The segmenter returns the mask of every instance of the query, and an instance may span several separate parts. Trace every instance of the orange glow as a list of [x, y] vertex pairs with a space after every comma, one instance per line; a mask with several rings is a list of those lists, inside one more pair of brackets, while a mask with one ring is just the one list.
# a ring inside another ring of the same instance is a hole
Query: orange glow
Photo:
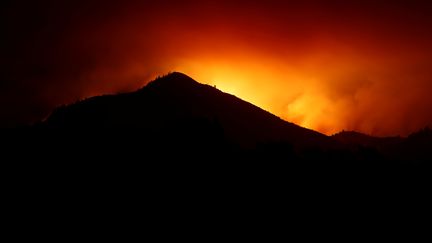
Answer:
[[[237, 96], [277, 115], [286, 120], [317, 131], [330, 135], [343, 130], [355, 130], [378, 135], [393, 135], [401, 132], [401, 126], [399, 122], [404, 120], [410, 125], [401, 133], [406, 133], [418, 126], [423, 126], [416, 122], [411, 123], [406, 115], [411, 107], [404, 105], [411, 102], [416, 103], [416, 98], [402, 91], [404, 83], [409, 81], [393, 76], [394, 70], [400, 70], [407, 75], [412, 75], [410, 79], [417, 76], [409, 67], [394, 63], [386, 59], [368, 60], [359, 53], [347, 53], [332, 46], [332, 52], [337, 52], [336, 56], [320, 53], [318, 49], [308, 56], [297, 56], [294, 60], [286, 59], [260, 53], [254, 56], [255, 52], [245, 50], [232, 56], [225, 55], [220, 57], [213, 53], [203, 55], [201, 51], [196, 51], [203, 56], [194, 56], [189, 59], [182, 59], [173, 69], [189, 74], [197, 80], [216, 86], [223, 91]], [[419, 90], [414, 87], [407, 87], [413, 92], [419, 94]], [[415, 82], [424, 82], [419, 79]]]
[[[320, 45], [312, 46], [303, 53], [286, 54], [267, 52], [252, 47], [248, 48], [230, 40], [230, 44], [223, 43], [224, 51], [210, 49], [200, 46], [189, 46], [193, 41], [185, 41], [185, 43], [166, 43], [169, 54], [160, 53], [166, 60], [155, 62], [159, 65], [148, 69], [145, 64], [139, 61], [127, 63], [117, 69], [96, 69], [82, 79], [95, 83], [94, 87], [86, 85], [87, 89], [104, 93], [132, 90], [145, 84], [136, 81], [141, 79], [147, 81], [157, 76], [172, 71], [182, 72], [201, 82], [214, 85], [219, 89], [250, 102], [286, 120], [311, 129], [330, 135], [343, 130], [353, 130], [376, 135], [385, 135], [406, 134], [428, 124], [429, 116], [416, 116], [417, 110], [427, 110], [431, 101], [426, 90], [420, 87], [429, 87], [428, 79], [414, 67], [389, 54], [385, 56], [376, 54], [374, 59], [368, 59], [368, 53], [346, 49], [335, 43], [320, 42]], [[187, 54], [176, 51], [177, 44], [180, 50], [184, 48], [188, 50]], [[417, 86], [406, 86], [411, 82], [423, 85]], [[90, 95], [87, 91], [82, 93], [84, 97]], [[212, 40], [205, 45], [213, 46]], [[419, 57], [405, 56], [410, 59]], [[100, 84], [101, 79], [106, 81]]]
[[[223, 64], [201, 63], [202, 66], [187, 64], [178, 68], [178, 70], [190, 74], [197, 80], [207, 81], [211, 85], [215, 85], [222, 91], [233, 94], [289, 121], [311, 129], [316, 129], [324, 133], [331, 134], [339, 131], [339, 127], [335, 127], [336, 117], [331, 117], [331, 111], [329, 110], [330, 102], [320, 92], [316, 87], [317, 80], [307, 75], [302, 74], [297, 70], [282, 69], [278, 70], [275, 65], [263, 66], [258, 63], [253, 63], [252, 59], [246, 59], [242, 62], [232, 63], [231, 65]], [[266, 82], [277, 83], [277, 86], [270, 85]]]
[[[354, 130], [374, 135], [405, 135], [432, 124], [432, 71], [432, 19], [430, 13], [432, 5], [413, 0], [409, 4], [402, 1], [271, 1], [228, 1], [162, 0], [145, 3], [133, 1], [111, 4], [77, 5], [77, 11], [68, 10], [75, 5], [53, 6], [63, 11], [71, 11], [63, 21], [68, 27], [42, 28], [41, 33], [54, 36], [32, 35], [22, 39], [37, 39], [31, 46], [24, 41], [18, 54], [14, 53], [5, 59], [17, 58], [6, 70], [12, 70], [4, 80], [20, 80], [16, 93], [28, 87], [35, 90], [27, 102], [48, 114], [50, 110], [59, 104], [70, 103], [78, 99], [95, 95], [136, 90], [156, 76], [173, 71], [182, 72], [201, 82], [216, 86], [277, 115], [286, 120], [330, 135], [343, 130]], [[48, 25], [53, 23], [64, 14], [50, 11], [47, 18]], [[3, 104], [9, 104], [12, 98], [5, 91], [0, 97]], [[10, 112], [19, 111], [18, 117], [25, 112], [7, 105]], [[22, 105], [19, 96], [16, 106]]]

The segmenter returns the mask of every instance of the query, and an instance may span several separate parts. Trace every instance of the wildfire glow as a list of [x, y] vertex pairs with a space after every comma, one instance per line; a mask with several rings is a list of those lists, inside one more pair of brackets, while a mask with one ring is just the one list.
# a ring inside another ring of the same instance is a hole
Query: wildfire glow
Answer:
[[155, 77], [173, 71], [183, 72], [198, 81], [216, 86], [223, 91], [237, 96], [277, 115], [286, 120], [328, 134], [346, 130], [354, 130], [374, 135], [406, 135], [432, 124], [432, 58], [432, 16], [432, 4], [426, 1], [376, 1], [368, 0], [336, 1], [240, 1], [236, 0], [204, 1], [192, 0], [128, 1], [89, 1], [83, 3], [65, 4], [69, 1], [48, 1], [47, 6], [35, 2], [11, 5], [5, 19], [9, 26], [4, 40], [8, 50], [2, 58], [2, 80], [8, 83], [0, 88], [0, 114], [6, 123], [24, 122], [42, 117], [60, 104], [74, 102], [78, 99], [95, 95], [136, 90]]

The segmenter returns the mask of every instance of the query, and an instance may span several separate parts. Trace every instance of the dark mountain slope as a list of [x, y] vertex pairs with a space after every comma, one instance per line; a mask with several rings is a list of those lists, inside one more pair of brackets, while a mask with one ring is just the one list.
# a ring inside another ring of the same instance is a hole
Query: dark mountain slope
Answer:
[[410, 163], [414, 164], [418, 162], [427, 162], [432, 161], [432, 132], [428, 127], [418, 132], [412, 134], [406, 138], [400, 137], [375, 137], [352, 131], [350, 132], [344, 131], [334, 135], [331, 138], [335, 140], [351, 149], [369, 149], [369, 151], [374, 150], [382, 155], [385, 159], [395, 163], [401, 162], [405, 164]]
[[[91, 194], [100, 190], [101, 184], [109, 195], [113, 188], [135, 195], [143, 191], [144, 185], [164, 193], [167, 188], [197, 188], [200, 192], [226, 184], [225, 190], [232, 190], [235, 194], [247, 187], [253, 192], [258, 188], [284, 194], [292, 189], [307, 193], [315, 190], [327, 192], [330, 188], [340, 188], [345, 192], [361, 188], [379, 193], [391, 190], [399, 193], [401, 188], [417, 188], [422, 191], [429, 182], [431, 169], [429, 165], [432, 136], [430, 130], [425, 130], [406, 139], [379, 139], [356, 133], [342, 133], [332, 138], [285, 121], [251, 104], [207, 85], [203, 85], [180, 73], [173, 73], [150, 83], [140, 90], [131, 93], [96, 97], [58, 108], [46, 120], [37, 125], [10, 131], [1, 131], [3, 165], [11, 178], [17, 178], [24, 183], [22, 187], [43, 181], [37, 188], [53, 187], [55, 191], [62, 191], [67, 186], [73, 188], [79, 183], [81, 190]], [[425, 162], [417, 164], [409, 164], [411, 159]]]
[[432, 130], [429, 128], [425, 128], [418, 132], [412, 134], [402, 141], [395, 149], [392, 155], [395, 159], [402, 161], [407, 161], [413, 163], [419, 163], [423, 162], [423, 165], [427, 165], [428, 167], [432, 168]]
[[360, 133], [352, 131], [344, 131], [339, 133], [332, 136], [332, 138], [344, 144], [351, 145], [356, 145], [376, 147], [382, 147], [391, 146], [400, 143], [403, 139], [400, 137], [375, 137]]
[[180, 141], [200, 134], [204, 137], [208, 137], [210, 133], [218, 133], [230, 142], [246, 147], [252, 147], [262, 143], [285, 142], [292, 144], [297, 147], [314, 146], [326, 147], [333, 143], [331, 139], [321, 134], [287, 122], [259, 108], [236, 97], [222, 92], [213, 87], [201, 84], [181, 73], [173, 73], [149, 83], [144, 89], [132, 93], [91, 98], [76, 104], [59, 108], [44, 122], [43, 127], [77, 131], [100, 130], [129, 130], [133, 132], [143, 132], [148, 135], [165, 136], [169, 139], [173, 136], [185, 136]]

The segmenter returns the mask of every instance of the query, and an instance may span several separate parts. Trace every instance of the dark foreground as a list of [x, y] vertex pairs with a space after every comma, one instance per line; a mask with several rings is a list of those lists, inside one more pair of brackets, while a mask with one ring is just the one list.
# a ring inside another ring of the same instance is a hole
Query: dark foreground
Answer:
[[[53, 232], [62, 236], [81, 239], [84, 235], [121, 240], [145, 231], [144, 238], [154, 235], [160, 238], [172, 237], [177, 238], [196, 236], [197, 231], [207, 236], [224, 237], [225, 231], [214, 227], [218, 225], [230, 228], [247, 227], [281, 227], [280, 221], [295, 225], [289, 228], [300, 234], [309, 234], [311, 229], [329, 233], [325, 229], [337, 222], [337, 229], [349, 234], [365, 234], [360, 228], [352, 228], [352, 223], [374, 227], [382, 227], [382, 222], [392, 222], [398, 225], [422, 218], [429, 207], [428, 200], [431, 187], [431, 170], [429, 161], [393, 161], [384, 159], [375, 153], [364, 152], [361, 156], [353, 152], [310, 149], [301, 152], [295, 151], [290, 144], [266, 144], [253, 148], [244, 149], [220, 139], [204, 139], [188, 135], [190, 139], [166, 139], [159, 134], [150, 138], [138, 133], [112, 132], [110, 134], [92, 131], [84, 133], [66, 131], [33, 131], [29, 133], [2, 137], [8, 140], [2, 144], [1, 172], [2, 176], [3, 219], [8, 222], [4, 229], [19, 239], [30, 234], [31, 238], [54, 237]], [[400, 220], [406, 217], [411, 221]]]
[[[152, 225], [174, 218], [176, 227], [183, 225], [185, 219], [191, 218], [191, 213], [205, 214], [197, 222], [204, 219], [220, 219], [229, 225], [229, 219], [240, 211], [243, 219], [250, 220], [258, 215], [254, 212], [266, 210], [272, 215], [291, 214], [280, 218], [286, 220], [297, 214], [298, 223], [308, 219], [305, 215], [328, 213], [322, 219], [333, 219], [335, 213], [357, 212], [355, 218], [368, 214], [370, 208], [387, 211], [399, 218], [401, 210], [416, 210], [420, 204], [425, 204], [431, 190], [432, 132], [428, 128], [405, 138], [376, 138], [356, 133], [345, 132], [329, 137], [285, 121], [253, 105], [206, 85], [200, 84], [182, 74], [174, 73], [157, 80], [135, 93], [97, 97], [59, 108], [45, 121], [28, 127], [0, 130], [0, 158], [4, 212], [10, 215], [8, 225], [27, 223], [32, 227], [39, 225], [60, 231], [63, 225], [56, 222], [78, 223], [90, 229], [102, 225], [123, 223], [132, 228], [137, 226], [134, 222], [151, 218]], [[51, 224], [42, 224], [43, 219], [50, 220]]]
[[372, 147], [362, 146], [344, 146], [333, 148], [325, 148], [313, 147], [297, 148], [288, 143], [265, 143], [246, 148], [226, 140], [222, 137], [202, 137], [201, 133], [197, 134], [155, 134], [120, 131], [113, 132], [97, 131], [78, 132], [40, 129], [16, 132], [8, 131], [2, 134], [2, 165], [5, 176], [14, 180], [16, 184], [23, 183], [36, 184], [40, 182], [49, 187], [56, 187], [64, 183], [74, 185], [93, 183], [112, 183], [133, 188], [147, 181], [155, 186], [184, 186], [193, 188], [240, 183], [249, 186], [253, 185], [267, 187], [271, 190], [287, 186], [293, 189], [346, 189], [365, 188], [372, 191], [384, 191], [428, 188], [431, 180], [431, 160], [426, 153], [419, 158], [405, 152], [399, 157], [393, 157]]

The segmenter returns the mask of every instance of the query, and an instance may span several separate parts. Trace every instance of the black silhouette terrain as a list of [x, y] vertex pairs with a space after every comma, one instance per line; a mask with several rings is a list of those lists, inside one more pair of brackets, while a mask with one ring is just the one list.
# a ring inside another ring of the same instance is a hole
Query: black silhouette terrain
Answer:
[[333, 135], [332, 138], [337, 141], [352, 149], [358, 148], [372, 151], [380, 156], [381, 160], [385, 160], [393, 164], [416, 165], [421, 164], [425, 166], [429, 166], [428, 164], [432, 162], [432, 132], [428, 127], [411, 135], [406, 138], [398, 137], [375, 137], [355, 132], [346, 132], [346, 131]]
[[432, 132], [426, 129], [407, 138], [377, 138], [353, 132], [344, 132], [330, 137], [285, 121], [251, 104], [208, 85], [200, 84], [182, 73], [171, 73], [152, 82], [136, 92], [90, 98], [73, 104], [57, 108], [45, 121], [26, 127], [2, 131], [3, 154], [12, 154], [3, 164], [9, 166], [21, 166], [32, 176], [50, 174], [60, 180], [76, 173], [85, 178], [116, 178], [138, 184], [146, 178], [176, 178], [182, 181], [188, 178], [194, 178], [194, 183], [198, 180], [220, 182], [216, 175], [238, 180], [249, 178], [271, 181], [278, 185], [287, 181], [320, 187], [355, 185], [380, 181], [386, 183], [395, 179], [404, 178], [401, 185], [407, 182], [422, 186], [429, 177], [432, 146]]
[[200, 84], [184, 74], [178, 73], [172, 73], [165, 77], [160, 78], [150, 83], [142, 89], [132, 93], [91, 98], [75, 104], [59, 108], [44, 122], [38, 125], [40, 130], [79, 134], [85, 137], [94, 135], [115, 134], [113, 135], [140, 134], [139, 143], [150, 144], [159, 143], [163, 146], [181, 147], [192, 152], [198, 152], [197, 148], [217, 151], [216, 146], [227, 146], [237, 149], [254, 149], [262, 145], [271, 144], [290, 144], [296, 149], [303, 149], [313, 147], [328, 148], [336, 145], [331, 139], [323, 135], [287, 122], [251, 104], [218, 90], [211, 86]]

